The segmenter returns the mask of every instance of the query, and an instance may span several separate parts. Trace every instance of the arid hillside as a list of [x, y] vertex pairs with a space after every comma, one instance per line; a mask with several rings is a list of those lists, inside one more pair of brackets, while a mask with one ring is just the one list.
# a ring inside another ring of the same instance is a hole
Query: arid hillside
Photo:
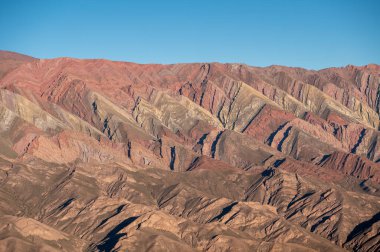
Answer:
[[64, 58], [42, 60], [14, 53], [0, 51], [0, 251], [281, 251], [380, 251], [380, 66], [373, 65], [330, 68], [317, 71], [280, 66], [256, 67], [240, 64], [201, 63], [165, 65]]

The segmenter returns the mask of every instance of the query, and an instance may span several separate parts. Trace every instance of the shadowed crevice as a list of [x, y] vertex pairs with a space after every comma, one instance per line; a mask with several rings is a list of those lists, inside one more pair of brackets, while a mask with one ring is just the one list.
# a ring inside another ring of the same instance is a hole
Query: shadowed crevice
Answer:
[[261, 107], [258, 112], [253, 115], [251, 119], [250, 119], [246, 125], [241, 131], [243, 134], [247, 129], [257, 117], [263, 110], [264, 109], [266, 105], [265, 105]]
[[175, 166], [174, 168], [174, 166], [176, 158], [176, 153], [175, 146], [171, 147], [170, 146], [171, 155], [170, 166], [170, 170], [174, 171]]
[[97, 247], [98, 251], [108, 252], [113, 250], [115, 246], [120, 239], [122, 237], [126, 235], [126, 233], [119, 233], [120, 231], [129, 225], [139, 217], [140, 216], [134, 216], [136, 217], [131, 217], [127, 219], [126, 219], [120, 223], [107, 234], [106, 236]]
[[286, 158], [282, 158], [284, 159], [279, 159], [274, 162], [273, 166], [276, 168], [277, 168], [286, 161]]
[[369, 228], [374, 224], [379, 221], [380, 221], [380, 212], [379, 212], [370, 219], [361, 223], [356, 226], [355, 227], [347, 237], [345, 244], [346, 243], [347, 243], [362, 233]]
[[114, 213], [110, 216], [101, 221], [101, 223], [94, 229], [97, 229], [106, 223], [108, 220], [117, 215], [121, 212], [125, 205], [124, 203], [123, 205], [121, 205], [117, 208], [116, 208]]
[[60, 211], [64, 209], [72, 203], [75, 199], [76, 198], [71, 198], [67, 200], [58, 207], [58, 208]]
[[222, 217], [231, 211], [234, 206], [238, 204], [238, 202], [233, 202], [233, 203], [224, 208], [223, 209], [221, 213], [213, 218], [214, 219], [212, 219], [208, 222], [213, 222], [213, 221], [221, 219]]
[[292, 129], [292, 127], [288, 127], [290, 128], [287, 128], [284, 134], [284, 136], [279, 143], [279, 144], [277, 148], [277, 149], [282, 152], [283, 145], [285, 141], [288, 137], [291, 129]]
[[265, 170], [260, 174], [264, 177], [272, 177], [274, 174], [274, 170], [272, 169], [268, 169], [266, 170]]
[[363, 129], [360, 134], [359, 137], [358, 141], [357, 142], [353, 147], [351, 151], [351, 153], [356, 153], [357, 149], [363, 140], [364, 137], [366, 133], [366, 129]]
[[280, 130], [281, 130], [285, 127], [288, 122], [285, 122], [285, 123], [281, 125], [272, 133], [270, 135], [266, 141], [267, 144], [271, 146], [272, 142], [273, 142], [274, 138]]
[[221, 132], [219, 132], [214, 141], [212, 144], [211, 149], [211, 154], [212, 158], [215, 158], [215, 155], [217, 144], [218, 143], [221, 136], [223, 132], [222, 130]]

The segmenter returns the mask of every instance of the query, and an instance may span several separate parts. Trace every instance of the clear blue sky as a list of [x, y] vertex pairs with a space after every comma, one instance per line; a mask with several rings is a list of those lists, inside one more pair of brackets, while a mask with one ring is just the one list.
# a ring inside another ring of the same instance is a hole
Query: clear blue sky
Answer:
[[275, 64], [316, 69], [332, 66], [340, 66], [349, 64], [360, 65], [371, 63], [380, 64], [380, 0], [324, 0], [242, 1], [236, 0], [224, 1], [208, 0], [146, 1], [142, 0], [128, 1], [102, 1], [66, 0], [36, 1], [0, 0], [0, 49], [14, 51], [41, 58], [50, 58], [64, 56], [83, 58], [102, 58], [143, 63], [214, 62], [236, 62], [259, 66]]

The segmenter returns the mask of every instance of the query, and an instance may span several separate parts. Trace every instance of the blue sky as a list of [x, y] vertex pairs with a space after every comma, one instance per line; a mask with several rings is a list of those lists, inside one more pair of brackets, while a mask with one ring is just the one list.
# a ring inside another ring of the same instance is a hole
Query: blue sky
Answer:
[[49, 58], [65, 56], [81, 58], [102, 58], [143, 63], [216, 62], [227, 62], [244, 63], [257, 66], [278, 65], [297, 66], [314, 69], [351, 64], [360, 65], [371, 63], [380, 64], [380, 1], [372, 0], [309, 0], [227, 1], [217, 0], [138, 1], [89, 1], [80, 0], [74, 1], [34, 1], [0, 0], [0, 49], [14, 51], [41, 58]]

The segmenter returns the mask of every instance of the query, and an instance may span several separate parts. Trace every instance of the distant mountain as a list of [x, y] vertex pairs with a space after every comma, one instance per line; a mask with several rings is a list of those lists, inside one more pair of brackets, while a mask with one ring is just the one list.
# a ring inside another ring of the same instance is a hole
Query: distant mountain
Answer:
[[0, 250], [93, 251], [196, 251], [200, 250], [219, 251], [380, 251], [380, 66], [374, 65], [330, 68], [317, 71], [280, 66], [256, 67], [240, 64], [203, 63], [165, 65], [62, 58], [43, 60], [1, 51], [0, 59]]
[[0, 50], [0, 78], [2, 77], [8, 72], [16, 68], [20, 65], [26, 62], [31, 62], [37, 59], [34, 58], [26, 55], [25, 55], [7, 51], [4, 51]]

